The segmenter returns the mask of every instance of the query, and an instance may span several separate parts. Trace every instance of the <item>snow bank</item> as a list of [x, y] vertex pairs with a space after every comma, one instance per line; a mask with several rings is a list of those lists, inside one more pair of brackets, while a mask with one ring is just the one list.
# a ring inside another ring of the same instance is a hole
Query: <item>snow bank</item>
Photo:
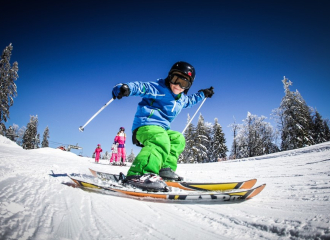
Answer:
[[0, 145], [6, 146], [9, 147], [15, 147], [22, 148], [14, 142], [7, 138], [7, 137], [0, 135]]

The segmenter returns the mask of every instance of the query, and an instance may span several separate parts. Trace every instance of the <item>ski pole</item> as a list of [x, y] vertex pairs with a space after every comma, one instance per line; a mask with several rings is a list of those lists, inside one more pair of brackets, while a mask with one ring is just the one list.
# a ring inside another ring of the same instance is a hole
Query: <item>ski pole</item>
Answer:
[[192, 118], [191, 118], [182, 132], [182, 135], [184, 133], [186, 129], [193, 119], [199, 110], [202, 106], [206, 100], [208, 98], [205, 98], [195, 113]]
[[80, 127], [79, 126], [79, 131], [83, 132], [85, 127], [90, 123], [88, 122], [91, 122], [99, 113], [111, 103], [114, 99], [113, 97], [110, 101], [109, 101], [97, 112], [84, 124], [86, 125], [84, 125]]

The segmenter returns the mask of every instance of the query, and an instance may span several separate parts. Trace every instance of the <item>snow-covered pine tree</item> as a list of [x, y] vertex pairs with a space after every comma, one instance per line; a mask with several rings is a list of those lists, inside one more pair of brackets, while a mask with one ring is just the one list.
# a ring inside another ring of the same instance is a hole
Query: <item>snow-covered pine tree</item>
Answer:
[[[191, 123], [189, 123], [184, 133], [185, 141], [186, 141], [186, 145], [184, 150], [180, 156], [179, 159], [186, 163], [194, 161], [193, 155], [194, 157], [194, 153], [195, 139], [194, 141], [195, 135], [195, 128], [193, 124]], [[188, 113], [187, 122], [187, 124], [190, 120], [190, 116]]]
[[35, 148], [34, 146], [35, 149], [39, 148], [40, 144], [40, 134], [38, 133], [36, 137], [35, 144]]
[[131, 153], [129, 154], [127, 158], [127, 162], [133, 162], [135, 158], [135, 153], [134, 155], [133, 149], [131, 149]]
[[110, 160], [111, 157], [109, 153], [107, 152], [109, 151], [106, 151], [102, 158], [102, 159], [106, 160]]
[[43, 136], [42, 146], [43, 148], [45, 147], [49, 147], [49, 140], [48, 142], [49, 134], [49, 130], [48, 126], [47, 126], [44, 131]]
[[10, 107], [12, 106], [14, 102], [13, 98], [17, 96], [17, 87], [14, 81], [16, 81], [18, 77], [18, 62], [14, 62], [12, 67], [10, 63], [11, 53], [13, 49], [12, 44], [9, 44], [3, 51], [0, 61], [0, 123], [6, 122], [9, 117], [10, 112], [9, 111]]
[[243, 120], [243, 124], [239, 124], [239, 127], [237, 135], [235, 139], [237, 144], [237, 151], [236, 158], [252, 157], [253, 147], [253, 122], [252, 116], [248, 111], [247, 118]]
[[233, 133], [233, 141], [230, 154], [230, 159], [236, 159], [237, 157], [238, 150], [237, 141], [237, 136], [239, 129], [239, 124], [236, 123], [236, 120], [234, 116], [234, 123], [231, 124], [227, 127], [230, 127]]
[[[23, 137], [26, 130], [26, 128], [27, 127], [23, 126], [22, 127], [18, 129], [17, 127], [17, 129], [16, 133], [17, 137], [16, 142], [19, 146], [22, 146], [23, 144]], [[18, 127], [18, 125], [16, 126]]]
[[24, 134], [23, 139], [23, 148], [26, 149], [34, 149], [37, 143], [37, 133], [38, 121], [38, 117], [37, 115], [35, 116], [30, 116], [30, 121], [27, 125], [27, 128]]
[[273, 115], [277, 121], [279, 129], [281, 133], [281, 149], [282, 151], [300, 148], [314, 144], [314, 141], [312, 135], [312, 118], [310, 109], [298, 91], [292, 93], [289, 88], [293, 83], [285, 77], [282, 81], [284, 86], [285, 91], [285, 95], [282, 99], [282, 101], [279, 108], [278, 108], [273, 111]]
[[236, 138], [237, 146], [237, 158], [240, 158], [257, 156], [279, 151], [278, 150], [277, 146], [273, 143], [275, 139], [275, 133], [272, 126], [268, 123], [264, 121], [267, 118], [263, 116], [259, 117], [248, 112], [247, 118], [243, 120], [243, 124], [239, 126], [238, 134]]
[[213, 124], [209, 122], [204, 122], [205, 130], [205, 135], [206, 135], [208, 140], [206, 141], [205, 146], [207, 150], [207, 155], [206, 162], [214, 161], [213, 160], [212, 155], [213, 149], [212, 151], [213, 144], [212, 146], [213, 130]]
[[24, 133], [26, 129], [26, 127], [24, 126], [20, 128], [19, 127], [18, 125], [14, 123], [12, 126], [13, 130], [14, 130], [15, 140], [18, 145], [22, 146], [22, 140]]
[[9, 126], [9, 127], [6, 132], [6, 137], [12, 141], [15, 141], [16, 137], [14, 129], [12, 126]]
[[325, 135], [325, 137], [326, 141], [330, 141], [330, 130], [329, 125], [330, 127], [329, 120], [327, 119], [325, 120], [323, 120]]
[[258, 118], [259, 122], [258, 126], [259, 136], [260, 136], [259, 143], [258, 151], [255, 155], [262, 155], [269, 154], [277, 152], [281, 151], [280, 150], [276, 143], [277, 137], [277, 133], [276, 131], [270, 123], [263, 121], [267, 118], [263, 116]]
[[211, 151], [212, 151], [211, 156], [212, 160], [217, 161], [219, 157], [220, 158], [226, 158], [228, 149], [226, 145], [226, 143], [225, 134], [223, 133], [221, 125], [218, 123], [218, 119], [216, 118], [215, 117], [214, 122], [212, 135], [212, 139], [211, 144], [212, 142]]
[[205, 162], [208, 160], [208, 150], [206, 146], [208, 145], [208, 142], [209, 140], [204, 121], [202, 114], [200, 114], [196, 128], [194, 141], [195, 139], [195, 144], [193, 149], [194, 153], [194, 160], [200, 163]]
[[0, 122], [0, 135], [1, 135], [5, 136], [6, 132], [6, 125], [5, 127], [4, 123]]

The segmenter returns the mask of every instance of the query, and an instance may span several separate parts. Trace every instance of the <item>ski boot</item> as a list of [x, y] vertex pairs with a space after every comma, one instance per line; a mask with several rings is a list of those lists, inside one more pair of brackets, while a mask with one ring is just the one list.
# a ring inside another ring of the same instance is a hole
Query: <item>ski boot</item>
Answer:
[[170, 189], [162, 179], [162, 178], [157, 175], [153, 173], [151, 173], [145, 174], [141, 176], [136, 175], [125, 177], [124, 173], [120, 173], [119, 178], [122, 182], [124, 186], [127, 185], [131, 186], [131, 187], [140, 189], [144, 191], [157, 192], [166, 192], [170, 191]]
[[159, 172], [159, 176], [165, 180], [172, 181], [183, 181], [183, 177], [181, 177], [177, 174], [170, 168], [162, 168]]

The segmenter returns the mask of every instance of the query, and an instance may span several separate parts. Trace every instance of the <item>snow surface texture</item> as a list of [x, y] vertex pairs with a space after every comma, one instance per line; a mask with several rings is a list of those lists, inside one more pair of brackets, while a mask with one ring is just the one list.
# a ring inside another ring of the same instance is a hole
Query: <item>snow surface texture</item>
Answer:
[[188, 179], [199, 181], [232, 181], [258, 178], [257, 184], [267, 183], [266, 189], [254, 198], [241, 203], [191, 204], [144, 201], [74, 188], [62, 183], [71, 183], [68, 177], [50, 177], [51, 170], [58, 174], [71, 173], [79, 173], [90, 174], [88, 168], [109, 172], [127, 171], [128, 167], [110, 166], [104, 159], [99, 165], [95, 164], [93, 159], [76, 156], [72, 153], [50, 148], [31, 150], [25, 150], [0, 135], [0, 239], [160, 239], [311, 239], [330, 239], [330, 142], [295, 150], [260, 157], [217, 163], [179, 165], [177, 172]]

